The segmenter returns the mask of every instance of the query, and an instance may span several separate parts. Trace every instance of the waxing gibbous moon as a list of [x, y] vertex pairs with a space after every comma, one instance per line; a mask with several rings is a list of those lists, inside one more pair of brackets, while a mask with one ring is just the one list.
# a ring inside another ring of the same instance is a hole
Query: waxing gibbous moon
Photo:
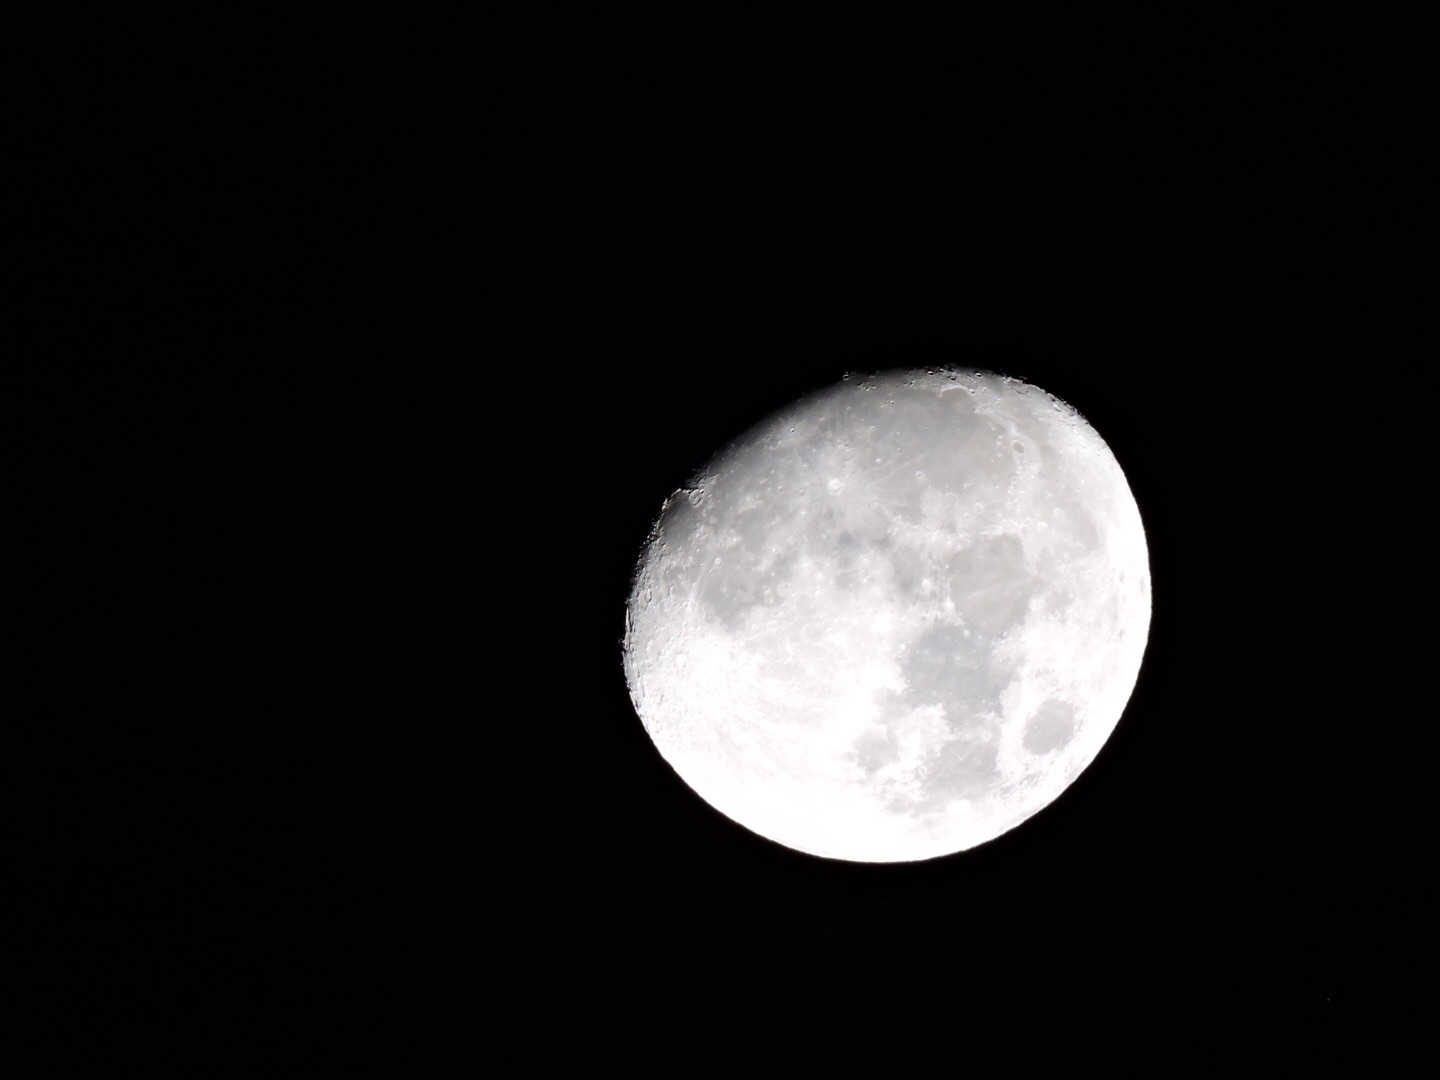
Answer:
[[636, 711], [660, 753], [688, 785], [721, 813], [762, 836], [815, 855], [868, 862], [915, 861], [959, 852], [997, 837], [1049, 805], [1089, 765], [1114, 729], [1137, 680], [1150, 622], [1150, 574], [1143, 525], [1128, 483], [1108, 446], [1076, 410], [1025, 382], [976, 369], [888, 373], [844, 381], [784, 409], [740, 438], [664, 504], [639, 561], [626, 613], [623, 662]]

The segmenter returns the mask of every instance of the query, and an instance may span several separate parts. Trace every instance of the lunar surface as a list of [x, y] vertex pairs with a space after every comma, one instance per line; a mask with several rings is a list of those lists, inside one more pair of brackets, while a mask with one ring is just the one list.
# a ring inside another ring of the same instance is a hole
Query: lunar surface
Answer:
[[638, 564], [626, 613], [624, 664], [635, 709], [662, 756], [700, 796], [735, 822], [791, 848], [831, 858], [877, 862], [923, 860], [968, 849], [1010, 830], [1055, 799], [1096, 756], [1121, 716], [1138, 676], [1150, 621], [1150, 574], [1141, 517], [1123, 473], [1104, 441], [1073, 408], [1025, 382], [977, 370], [955, 369], [849, 379], [775, 414], [724, 451], [665, 503]]

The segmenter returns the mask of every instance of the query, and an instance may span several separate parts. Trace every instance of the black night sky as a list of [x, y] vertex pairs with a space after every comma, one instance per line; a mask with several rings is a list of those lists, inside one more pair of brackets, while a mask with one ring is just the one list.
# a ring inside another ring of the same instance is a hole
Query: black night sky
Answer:
[[[1218, 7], [1158, 18], [1042, 20], [1022, 30], [815, 11], [804, 18], [546, 17], [511, 44], [497, 27], [117, 25], [86, 51], [38, 44], [31, 100], [21, 109], [30, 223], [19, 346], [5, 384], [11, 661], [3, 767], [15, 956], [36, 1015], [13, 1075], [66, 1075], [124, 1064], [223, 1076], [370, 1056], [659, 1067], [753, 1063], [768, 1044], [797, 1064], [880, 1062], [938, 1034], [959, 1068], [980, 1031], [986, 1056], [1102, 1061], [1115, 1052], [1159, 1074], [1252, 1069], [1365, 1074], [1400, 1046], [1383, 1025], [1416, 975], [1418, 789], [1397, 782], [1417, 720], [1385, 667], [1405, 666], [1383, 577], [1405, 557], [1361, 521], [1403, 539], [1382, 461], [1403, 451], [1417, 287], [1393, 273], [1412, 221], [1410, 75], [1365, 36]], [[1150, 540], [1155, 609], [1146, 661], [1125, 718], [1096, 762], [1040, 816], [979, 850], [927, 863], [876, 867], [813, 859], [756, 837], [708, 808], [659, 759], [630, 706], [619, 659], [628, 577], [661, 501], [722, 445], [777, 408], [852, 371], [962, 363], [1023, 377], [1075, 405], [1105, 438], [1130, 479]]]

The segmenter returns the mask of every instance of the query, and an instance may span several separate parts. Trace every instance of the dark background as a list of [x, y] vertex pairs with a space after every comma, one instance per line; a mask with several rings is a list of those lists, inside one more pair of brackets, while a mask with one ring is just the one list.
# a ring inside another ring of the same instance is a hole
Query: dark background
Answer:
[[[107, 1064], [240, 1071], [394, 1052], [412, 1062], [461, 1040], [478, 1059], [749, 1063], [761, 1042], [843, 1062], [939, 1034], [972, 1054], [1130, 1057], [1175, 1071], [1249, 1064], [1362, 1071], [1403, 1045], [1385, 1026], [1417, 972], [1419, 790], [1398, 781], [1416, 723], [1389, 672], [1410, 664], [1391, 630], [1407, 523], [1391, 493], [1420, 387], [1414, 285], [1396, 271], [1412, 222], [1413, 76], [1372, 31], [1208, 6], [1162, 16], [1039, 18], [1022, 28], [824, 12], [770, 19], [541, 13], [531, 27], [133, 22], [37, 41], [18, 132], [27, 189], [14, 356], [5, 376], [10, 690], [3, 769], [13, 955], [34, 1014], [16, 1061], [35, 1075]], [[1129, 477], [1150, 538], [1155, 611], [1146, 661], [1125, 718], [1097, 761], [1062, 798], [1023, 827], [976, 851], [912, 866], [862, 866], [795, 854], [736, 827], [693, 796], [649, 745], [624, 688], [619, 643], [630, 572], [660, 503], [717, 449], [775, 409], [852, 371], [964, 363], [1019, 375], [1077, 406], [1108, 442]]]

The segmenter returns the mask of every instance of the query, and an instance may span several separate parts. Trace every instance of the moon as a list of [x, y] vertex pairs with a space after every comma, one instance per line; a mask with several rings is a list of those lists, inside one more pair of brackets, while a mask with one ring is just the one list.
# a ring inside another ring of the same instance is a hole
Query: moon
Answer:
[[1142, 519], [1124, 474], [1106, 443], [1074, 408], [1022, 380], [977, 369], [954, 368], [850, 377], [779, 412], [734, 442], [665, 502], [637, 564], [626, 612], [622, 661], [635, 710], [662, 757], [708, 804], [755, 833], [814, 856], [865, 862], [918, 861], [968, 850], [1013, 829], [1057, 798], [1093, 760], [1117, 725], [1138, 677], [1150, 623], [1150, 571]]

